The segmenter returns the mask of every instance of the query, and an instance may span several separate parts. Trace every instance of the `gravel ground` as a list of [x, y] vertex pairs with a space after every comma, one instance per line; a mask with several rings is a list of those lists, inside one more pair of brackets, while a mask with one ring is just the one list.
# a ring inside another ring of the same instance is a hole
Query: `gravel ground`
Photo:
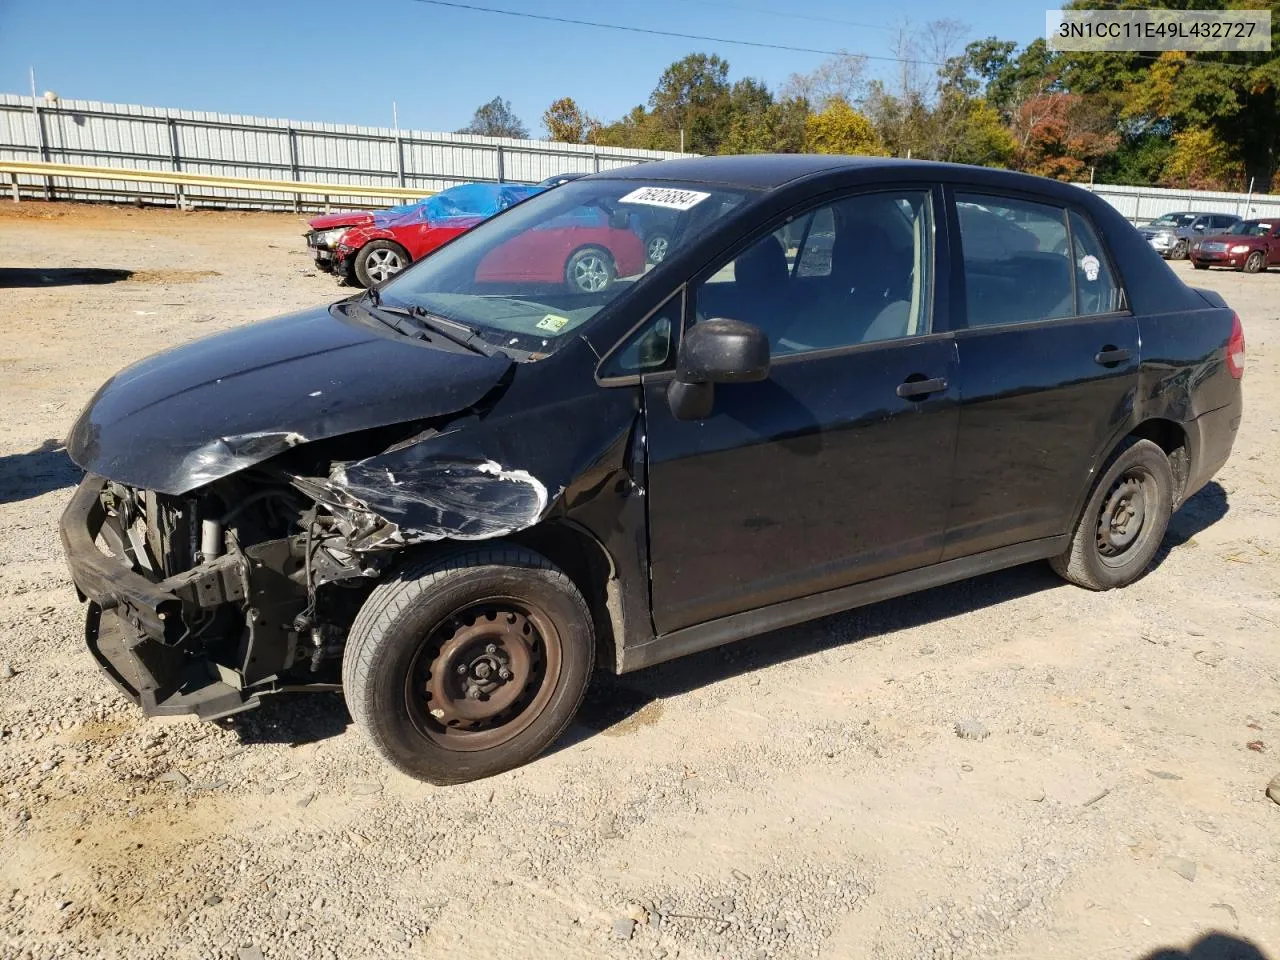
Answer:
[[[1183, 950], [1215, 930], [1280, 958], [1280, 807], [1264, 794], [1280, 767], [1280, 383], [1280, 275], [1194, 274], [1195, 282], [1221, 290], [1242, 316], [1248, 337], [1247, 414], [1231, 463], [1175, 517], [1157, 569], [1129, 590], [1095, 595], [1063, 584], [1038, 564], [844, 614], [622, 678], [602, 678], [562, 744], [530, 767], [473, 785], [434, 789], [381, 765], [352, 728], [338, 696], [279, 699], [231, 724], [146, 720], [111, 688], [82, 647], [81, 612], [64, 569], [55, 523], [76, 476], [58, 442], [96, 386], [125, 363], [191, 338], [341, 295], [331, 278], [311, 271], [295, 216], [20, 204], [0, 209], [0, 299], [5, 317], [0, 369], [0, 957], [257, 958], [261, 957], [786, 958], [1138, 958], [1161, 946]], [[34, 287], [23, 268], [40, 268], [51, 281]]]

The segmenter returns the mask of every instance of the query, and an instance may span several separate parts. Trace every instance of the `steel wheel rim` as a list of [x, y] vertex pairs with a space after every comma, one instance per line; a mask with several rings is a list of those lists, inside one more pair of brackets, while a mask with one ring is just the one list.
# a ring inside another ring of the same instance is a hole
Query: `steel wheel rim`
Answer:
[[366, 260], [366, 271], [371, 278], [379, 282], [399, 272], [404, 268], [400, 257], [396, 251], [387, 249], [378, 249], [370, 252]]
[[467, 604], [434, 625], [415, 655], [406, 678], [405, 703], [418, 733], [435, 744], [459, 752], [485, 750], [504, 744], [524, 731], [541, 714], [556, 688], [561, 671], [562, 655], [560, 636], [551, 619], [538, 607], [510, 597], [498, 597]]
[[657, 236], [649, 240], [647, 247], [648, 259], [653, 263], [660, 263], [665, 257], [668, 250], [668, 239], [664, 236]]
[[1145, 468], [1133, 467], [1116, 479], [1099, 511], [1095, 540], [1098, 556], [1105, 565], [1114, 567], [1123, 565], [1146, 545], [1152, 530], [1153, 511], [1158, 503], [1158, 490], [1154, 477]]
[[581, 289], [587, 292], [598, 292], [607, 286], [609, 279], [608, 267], [602, 256], [598, 254], [590, 253], [578, 258], [574, 263], [573, 274], [575, 284]]

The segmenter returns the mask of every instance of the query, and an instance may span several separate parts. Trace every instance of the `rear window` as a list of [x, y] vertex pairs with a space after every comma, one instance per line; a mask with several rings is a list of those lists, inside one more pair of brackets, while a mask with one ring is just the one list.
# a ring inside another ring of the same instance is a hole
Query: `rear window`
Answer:
[[975, 327], [1109, 313], [1123, 308], [1123, 296], [1107, 254], [1095, 229], [1084, 216], [1051, 204], [970, 194], [956, 194], [966, 285], [967, 326]]

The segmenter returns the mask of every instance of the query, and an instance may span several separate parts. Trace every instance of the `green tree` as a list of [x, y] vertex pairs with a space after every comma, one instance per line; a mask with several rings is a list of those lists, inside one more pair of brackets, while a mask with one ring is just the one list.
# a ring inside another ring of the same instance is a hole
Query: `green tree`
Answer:
[[495, 137], [506, 137], [524, 139], [529, 138], [529, 132], [512, 109], [510, 102], [496, 96], [493, 100], [477, 108], [469, 125], [460, 129], [458, 133]]
[[731, 125], [731, 88], [728, 80], [729, 64], [718, 55], [692, 54], [666, 67], [649, 99], [649, 106], [660, 128], [668, 134], [673, 134], [677, 146], [683, 129], [686, 150], [708, 154], [717, 152]]
[[850, 104], [842, 99], [834, 99], [820, 112], [809, 116], [806, 122], [806, 149], [812, 152], [826, 154], [858, 154], [880, 156], [886, 155], [885, 146], [868, 118], [854, 110]]

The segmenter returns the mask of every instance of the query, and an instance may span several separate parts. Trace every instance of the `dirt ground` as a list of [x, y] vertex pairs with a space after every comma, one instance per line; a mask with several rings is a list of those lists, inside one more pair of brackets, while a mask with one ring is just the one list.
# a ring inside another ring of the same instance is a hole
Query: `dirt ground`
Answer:
[[0, 957], [256, 958], [260, 957], [780, 958], [1139, 958], [1158, 948], [1196, 949], [1195, 958], [1280, 956], [1280, 807], [1263, 794], [1280, 761], [1280, 275], [1193, 274], [1237, 307], [1248, 335], [1247, 414], [1232, 459], [1219, 478], [1176, 514], [1156, 570], [1128, 590], [1096, 595], [1061, 583], [1042, 565], [1027, 566], [845, 614], [596, 685], [580, 720], [552, 753], [520, 771], [464, 787], [430, 788], [390, 770], [364, 745], [336, 695], [277, 700], [230, 726], [144, 719], [110, 687], [82, 646], [82, 614], [65, 571], [55, 524], [76, 476], [58, 440], [97, 386], [121, 366], [171, 344], [342, 295], [331, 278], [311, 271], [297, 216], [0, 203]]

